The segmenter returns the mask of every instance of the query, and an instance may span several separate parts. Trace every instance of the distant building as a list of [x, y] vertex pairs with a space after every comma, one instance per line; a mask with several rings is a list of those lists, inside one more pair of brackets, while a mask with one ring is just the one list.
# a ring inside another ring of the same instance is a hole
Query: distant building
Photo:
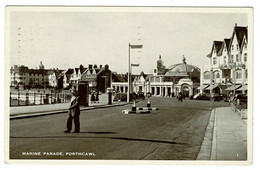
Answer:
[[53, 70], [49, 69], [44, 69], [44, 66], [41, 61], [39, 68], [34, 69], [30, 69], [27, 67], [23, 65], [19, 66], [17, 65], [13, 65], [15, 66], [11, 67], [10, 72], [11, 77], [10, 78], [10, 87], [15, 86], [36, 88], [41, 87], [49, 87], [50, 84], [49, 79], [49, 75], [53, 73]]
[[103, 68], [101, 64], [99, 67], [96, 65], [89, 64], [88, 68], [86, 68], [82, 74], [81, 79], [83, 81], [88, 81], [89, 85], [89, 90], [91, 91], [95, 91], [106, 92], [106, 89], [109, 87], [111, 87], [111, 80], [112, 76], [111, 74], [111, 70], [109, 70], [109, 66], [107, 65], [106, 64]]
[[51, 70], [54, 72], [50, 73], [48, 79], [49, 77], [49, 86], [54, 88], [58, 88], [59, 87], [58, 84], [58, 79], [60, 75], [61, 75], [64, 70], [59, 70], [58, 68], [56, 69]]
[[15, 66], [11, 67], [10, 72], [10, 86], [12, 87], [20, 85], [25, 86], [29, 85], [29, 78], [30, 80], [29, 73], [29, 68], [23, 65], [22, 66], [14, 65]]
[[248, 66], [247, 62], [248, 56], [248, 28], [246, 27], [237, 26], [236, 23], [231, 37], [232, 38], [226, 38], [222, 41], [213, 41], [211, 52], [207, 56], [209, 59], [209, 65], [205, 65], [201, 67], [202, 74], [201, 75], [201, 87], [198, 89], [202, 92], [209, 93], [227, 93], [231, 91], [238, 93], [247, 93], [248, 73]]

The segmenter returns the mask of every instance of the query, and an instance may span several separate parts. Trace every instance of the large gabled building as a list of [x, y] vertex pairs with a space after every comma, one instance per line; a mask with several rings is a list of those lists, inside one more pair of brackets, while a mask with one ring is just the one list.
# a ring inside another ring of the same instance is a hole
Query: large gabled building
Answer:
[[213, 95], [213, 93], [227, 93], [231, 91], [237, 93], [247, 93], [248, 63], [247, 65], [248, 50], [247, 52], [248, 38], [248, 28], [239, 26], [238, 27], [236, 23], [231, 38], [226, 38], [222, 41], [214, 41], [212, 47], [211, 52], [207, 56], [209, 59], [209, 65], [205, 65], [201, 67], [201, 84], [200, 88], [199, 88], [201, 92], [210, 93]]

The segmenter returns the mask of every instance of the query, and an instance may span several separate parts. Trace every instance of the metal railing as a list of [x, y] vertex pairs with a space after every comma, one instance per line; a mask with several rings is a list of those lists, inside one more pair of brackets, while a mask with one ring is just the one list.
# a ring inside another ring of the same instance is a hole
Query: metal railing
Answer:
[[70, 102], [71, 96], [71, 94], [69, 93], [55, 93], [49, 92], [47, 93], [43, 92], [39, 92], [21, 91], [13, 91], [11, 92], [10, 93], [10, 107], [17, 106], [25, 106], [38, 105], [49, 104], [62, 103], [66, 103]]

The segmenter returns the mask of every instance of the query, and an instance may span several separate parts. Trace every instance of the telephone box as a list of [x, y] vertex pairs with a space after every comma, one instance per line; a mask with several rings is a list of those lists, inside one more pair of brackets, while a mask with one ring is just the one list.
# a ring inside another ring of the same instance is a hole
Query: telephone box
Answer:
[[89, 85], [87, 81], [80, 81], [78, 84], [78, 90], [79, 100], [79, 104], [85, 106], [89, 106]]

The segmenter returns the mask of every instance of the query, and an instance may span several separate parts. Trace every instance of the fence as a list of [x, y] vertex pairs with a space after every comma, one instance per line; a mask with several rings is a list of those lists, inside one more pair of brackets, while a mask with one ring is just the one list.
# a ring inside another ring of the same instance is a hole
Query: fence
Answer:
[[20, 91], [13, 91], [15, 92], [10, 92], [10, 107], [15, 106], [24, 106], [35, 105], [50, 104], [61, 103], [65, 103], [70, 102], [71, 96], [71, 94], [69, 93], [55, 93], [49, 92], [51, 93], [39, 92]]

